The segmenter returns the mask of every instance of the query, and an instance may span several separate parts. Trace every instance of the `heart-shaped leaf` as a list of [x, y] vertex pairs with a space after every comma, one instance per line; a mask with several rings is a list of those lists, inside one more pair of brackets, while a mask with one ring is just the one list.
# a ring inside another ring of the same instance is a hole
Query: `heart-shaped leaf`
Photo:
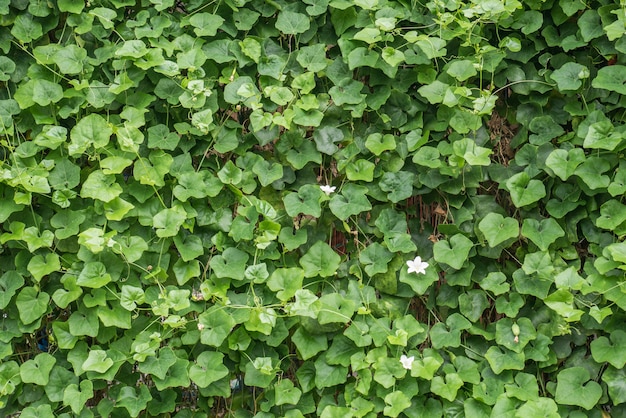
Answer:
[[530, 205], [538, 201], [542, 198], [546, 196], [546, 192], [545, 185], [540, 181], [535, 179], [531, 179], [529, 175], [525, 172], [521, 172], [511, 177], [506, 183], [506, 185], [510, 192], [512, 201], [517, 208]]
[[590, 379], [589, 371], [585, 368], [581, 367], [570, 367], [559, 372], [557, 376], [557, 383], [555, 396], [555, 400], [559, 403], [578, 406], [588, 410], [592, 409], [602, 396], [602, 388], [598, 383]]
[[461, 234], [457, 234], [446, 240], [438, 241], [433, 247], [434, 258], [437, 262], [446, 264], [457, 270], [461, 269], [467, 258], [474, 244], [470, 239]]
[[483, 233], [488, 242], [491, 247], [495, 247], [509, 239], [516, 238], [519, 233], [519, 226], [516, 219], [508, 217], [506, 218], [497, 213], [490, 213], [484, 217], [478, 225], [479, 230]]

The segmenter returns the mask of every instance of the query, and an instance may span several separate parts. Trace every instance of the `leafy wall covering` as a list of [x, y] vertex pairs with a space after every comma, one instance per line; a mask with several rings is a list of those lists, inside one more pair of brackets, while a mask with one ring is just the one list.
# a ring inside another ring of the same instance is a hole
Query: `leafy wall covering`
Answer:
[[0, 0], [0, 152], [0, 408], [3, 416], [40, 417], [304, 417], [388, 417], [599, 418], [626, 416], [626, 290], [624, 274], [626, 267], [626, 124], [626, 3], [607, 0], [388, 0], [90, 0]]

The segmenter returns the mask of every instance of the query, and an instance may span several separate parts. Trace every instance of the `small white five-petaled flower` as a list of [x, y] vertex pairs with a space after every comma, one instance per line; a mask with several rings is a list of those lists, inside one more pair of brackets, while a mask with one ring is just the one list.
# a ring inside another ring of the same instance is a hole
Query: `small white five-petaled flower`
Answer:
[[425, 274], [426, 274], [426, 268], [428, 267], [428, 263], [422, 261], [421, 257], [417, 256], [414, 260], [410, 260], [406, 262], [406, 263], [408, 267], [408, 273]]
[[336, 186], [325, 185], [321, 185], [320, 188], [326, 195], [330, 195], [331, 193], [335, 192], [336, 188]]
[[400, 361], [404, 369], [410, 370], [414, 361], [414, 356], [408, 357], [407, 356], [403, 354], [400, 358]]

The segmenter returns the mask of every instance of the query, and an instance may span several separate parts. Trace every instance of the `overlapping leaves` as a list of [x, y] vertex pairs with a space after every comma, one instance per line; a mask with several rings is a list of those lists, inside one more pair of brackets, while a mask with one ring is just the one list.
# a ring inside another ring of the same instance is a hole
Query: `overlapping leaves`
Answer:
[[622, 324], [626, 305], [623, 289], [626, 173], [623, 114], [625, 13], [611, 2], [451, 2], [423, 4], [376, 0], [175, 2], [171, 0], [108, 0], [88, 2], [2, 1], [0, 121], [2, 125], [0, 268], [0, 408], [26, 417], [64, 414], [110, 416], [187, 416], [195, 409], [205, 415], [308, 416], [546, 416], [600, 414], [600, 406], [612, 404], [615, 417], [624, 412]]

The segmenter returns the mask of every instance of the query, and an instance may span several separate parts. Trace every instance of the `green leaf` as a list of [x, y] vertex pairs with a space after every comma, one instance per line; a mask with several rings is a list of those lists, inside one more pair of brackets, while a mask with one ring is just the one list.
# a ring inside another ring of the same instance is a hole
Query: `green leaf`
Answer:
[[347, 104], [353, 104], [355, 105], [360, 103], [365, 99], [366, 95], [361, 93], [364, 86], [362, 83], [351, 78], [342, 79], [332, 87], [328, 91], [334, 103], [339, 106]]
[[316, 130], [313, 134], [313, 138], [316, 144], [317, 150], [328, 155], [334, 154], [338, 150], [338, 146], [334, 143], [341, 142], [344, 138], [344, 134], [340, 129], [330, 126], [326, 126]]
[[512, 201], [517, 208], [527, 206], [536, 202], [546, 196], [546, 192], [545, 185], [540, 181], [535, 179], [531, 179], [529, 175], [525, 172], [521, 172], [512, 176], [506, 183], [506, 185], [510, 192]]
[[477, 289], [473, 289], [459, 296], [459, 307], [462, 314], [471, 321], [474, 322], [478, 321], [483, 314], [484, 310], [488, 308], [490, 304], [484, 291]]
[[502, 348], [495, 346], [491, 346], [484, 355], [491, 368], [495, 374], [499, 374], [506, 370], [524, 370], [524, 365], [525, 357], [523, 353], [517, 353], [507, 349], [507, 348], [502, 349]]
[[448, 373], [444, 377], [440, 376], [436, 376], [432, 379], [430, 387], [431, 392], [451, 402], [455, 400], [458, 390], [462, 387], [464, 383], [457, 373]]
[[610, 169], [610, 163], [603, 158], [595, 156], [591, 156], [586, 158], [584, 162], [575, 170], [575, 174], [592, 190], [609, 187], [610, 181], [609, 176], [601, 174]]
[[275, 404], [278, 406], [287, 404], [292, 405], [297, 405], [301, 397], [302, 393], [300, 389], [295, 387], [293, 382], [288, 379], [282, 379], [276, 384], [274, 388], [275, 394]]
[[208, 13], [198, 13], [193, 15], [189, 18], [189, 22], [194, 28], [194, 33], [199, 37], [212, 37], [216, 35], [219, 28], [225, 21], [223, 17], [216, 15]]
[[446, 41], [438, 37], [430, 37], [425, 35], [421, 35], [417, 38], [416, 45], [421, 49], [428, 59], [432, 59], [440, 57], [445, 56], [447, 52], [446, 47], [445, 49]]
[[8, 306], [16, 292], [19, 289], [24, 285], [24, 279], [16, 270], [7, 271], [0, 276], [0, 309], [4, 309]]
[[550, 78], [557, 82], [557, 86], [560, 91], [577, 90], [582, 86], [582, 81], [580, 81], [590, 77], [590, 72], [587, 67], [577, 63], [569, 62], [563, 65], [557, 70], [554, 71], [550, 76]]
[[144, 292], [142, 288], [128, 285], [123, 285], [122, 288], [120, 302], [121, 306], [129, 311], [131, 311], [137, 308], [137, 305], [143, 304], [145, 300], [145, 296]]
[[435, 169], [441, 167], [442, 163], [440, 154], [438, 149], [433, 147], [428, 146], [424, 146], [419, 148], [412, 158], [413, 162], [419, 165]]
[[108, 145], [112, 134], [113, 130], [107, 121], [101, 116], [97, 114], [91, 114], [80, 119], [78, 123], [71, 129], [70, 134], [71, 143], [68, 148], [70, 156], [74, 156], [82, 154], [91, 146], [97, 149], [102, 148]]
[[369, 134], [365, 142], [365, 145], [371, 152], [377, 156], [381, 155], [385, 151], [394, 150], [396, 147], [396, 142], [394, 136], [389, 134], [384, 135], [379, 133]]
[[608, 394], [614, 405], [617, 405], [626, 402], [626, 372], [623, 368], [617, 369], [609, 366], [602, 375], [602, 379], [606, 384], [608, 388]]
[[589, 127], [583, 143], [583, 147], [593, 149], [603, 149], [611, 151], [615, 149], [623, 140], [623, 136], [621, 133], [615, 132], [613, 124], [608, 119], [591, 124]]
[[124, 257], [127, 262], [132, 263], [140, 259], [144, 251], [148, 250], [148, 244], [141, 237], [135, 236], [128, 237], [126, 236], [116, 237], [114, 241], [115, 243], [112, 247], [113, 251], [119, 254], [123, 254]]
[[613, 65], [611, 66], [607, 66], [599, 69], [597, 75], [592, 81], [592, 85], [594, 88], [603, 89], [616, 92], [620, 94], [626, 94], [626, 66], [620, 65]]
[[297, 328], [292, 337], [292, 341], [295, 345], [299, 353], [302, 360], [306, 360], [314, 356], [319, 353], [328, 349], [328, 342], [327, 338], [324, 334], [320, 335], [311, 334], [303, 327], [301, 326]]
[[588, 42], [605, 34], [604, 33], [602, 22], [600, 20], [600, 16], [597, 10], [586, 10], [577, 20], [578, 26], [580, 29], [580, 33], [583, 39], [583, 41]]
[[223, 253], [213, 257], [210, 262], [210, 266], [219, 278], [229, 278], [237, 280], [243, 280], [247, 261], [249, 257], [248, 254], [233, 247], [228, 247], [223, 252]]
[[93, 337], [97, 335], [99, 328], [99, 321], [97, 315], [96, 309], [85, 308], [74, 312], [73, 312], [68, 320], [69, 328], [70, 333], [76, 336], [80, 336], [85, 335]]
[[80, 74], [83, 70], [85, 61], [87, 57], [87, 50], [76, 45], [68, 45], [57, 51], [53, 56], [53, 60], [63, 74]]
[[462, 140], [454, 142], [453, 147], [455, 155], [459, 156], [469, 164], [475, 166], [487, 166], [491, 164], [490, 154], [491, 156], [492, 152], [490, 149], [478, 146], [475, 142], [469, 138], [463, 138]]
[[310, 27], [310, 22], [308, 16], [304, 14], [300, 13], [283, 10], [279, 14], [275, 24], [276, 29], [287, 35], [295, 35], [306, 32]]
[[271, 184], [275, 181], [280, 180], [283, 176], [283, 166], [280, 164], [261, 159], [252, 166], [252, 170], [258, 177], [260, 183], [263, 187], [267, 186]]
[[418, 295], [422, 295], [426, 293], [431, 284], [432, 284], [439, 280], [439, 275], [434, 268], [426, 268], [426, 274], [409, 273], [406, 264], [405, 264], [400, 271], [400, 276], [399, 278], [400, 282], [408, 284], [414, 292]]
[[80, 383], [80, 387], [75, 383], [69, 384], [65, 389], [63, 395], [63, 405], [69, 405], [75, 414], [79, 414], [85, 407], [89, 399], [93, 398], [94, 394], [92, 381], [88, 380], [82, 380]]
[[519, 226], [516, 219], [508, 217], [506, 218], [499, 214], [495, 213], [490, 213], [480, 221], [478, 225], [479, 230], [483, 233], [488, 242], [491, 247], [495, 247], [500, 244], [510, 239], [519, 237]]
[[361, 181], [370, 182], [373, 180], [374, 174], [375, 164], [371, 162], [364, 159], [359, 159], [349, 163], [346, 167], [346, 175], [349, 181]]
[[110, 201], [103, 204], [106, 219], [113, 221], [121, 221], [125, 216], [130, 211], [136, 207], [130, 203], [119, 197], [117, 197]]
[[381, 40], [381, 31], [377, 28], [367, 27], [354, 34], [353, 38], [357, 40], [365, 42], [369, 44], [373, 44]]
[[[398, 390], [390, 393], [385, 396], [384, 400], [386, 405], [383, 411], [385, 416], [393, 417], [397, 417], [405, 410], [411, 406], [411, 399], [401, 391]], [[434, 390], [433, 393], [437, 393]]]
[[407, 199], [413, 195], [413, 183], [416, 177], [414, 173], [405, 171], [400, 171], [396, 172], [385, 172], [381, 178], [380, 185], [381, 190], [388, 192], [387, 196], [392, 203], [397, 203], [402, 200]]
[[540, 221], [533, 219], [524, 219], [521, 231], [523, 236], [529, 239], [538, 246], [541, 251], [546, 251], [550, 245], [560, 237], [564, 236], [565, 232], [558, 223], [557, 221], [552, 218], [547, 218]]
[[[165, 150], [175, 150], [180, 140], [180, 136], [173, 132], [170, 132], [169, 128], [166, 125], [161, 124], [149, 127], [147, 130], [148, 134], [148, 148], [157, 148]], [[101, 166], [102, 168], [102, 161]]]
[[600, 212], [601, 216], [596, 219], [596, 226], [604, 229], [613, 230], [626, 221], [626, 205], [621, 204], [619, 201], [612, 199], [605, 203], [600, 208]]
[[32, 41], [40, 38], [43, 34], [43, 29], [41, 24], [37, 21], [33, 19], [33, 16], [27, 13], [17, 14], [10, 33], [19, 41], [24, 44], [32, 42]]
[[52, 103], [55, 103], [59, 101], [63, 98], [63, 89], [60, 84], [55, 83], [45, 80], [41, 79], [37, 79], [34, 83], [32, 95], [32, 100], [41, 106], [46, 106]]
[[51, 355], [47, 353], [39, 353], [33, 358], [35, 359], [25, 361], [20, 367], [20, 371], [19, 371], [22, 382], [27, 383], [32, 383], [41, 386], [46, 386], [48, 383], [50, 374], [57, 360]]
[[55, 365], [50, 374], [48, 383], [45, 387], [46, 394], [49, 400], [53, 402], [61, 402], [63, 399], [63, 395], [66, 388], [70, 385], [80, 383], [76, 375], [66, 368]]
[[303, 281], [305, 275], [302, 269], [293, 267], [295, 268], [276, 268], [272, 273], [267, 282], [268, 288], [274, 292], [276, 292], [276, 296], [282, 301], [287, 301], [294, 297], [297, 290], [301, 289]]
[[527, 35], [535, 32], [542, 27], [543, 23], [543, 14], [536, 10], [529, 10], [524, 12], [516, 18], [514, 24], [511, 26], [515, 29], [520, 29], [523, 34]]
[[561, 416], [558, 411], [558, 407], [553, 399], [541, 397], [538, 400], [532, 400], [527, 402], [517, 409], [516, 408], [514, 418], [534, 417], [551, 418], [560, 418]]
[[232, 331], [232, 329], [236, 323], [232, 316], [225, 312], [224, 309], [218, 306], [214, 306], [198, 316], [198, 327], [201, 331], [201, 343], [215, 347], [219, 347]]
[[361, 251], [359, 255], [359, 261], [365, 266], [364, 268], [367, 274], [371, 277], [378, 273], [383, 273], [387, 272], [389, 262], [393, 259], [393, 254], [380, 244], [376, 242], [374, 242]]
[[311, 72], [319, 72], [323, 70], [327, 67], [328, 63], [326, 56], [326, 51], [323, 44], [314, 44], [312, 45], [299, 48], [296, 58], [297, 61], [302, 67]]
[[84, 182], [80, 192], [81, 196], [105, 202], [110, 202], [122, 193], [122, 188], [119, 184], [115, 182], [115, 176], [104, 174], [102, 171], [98, 170], [90, 174]]
[[212, 383], [217, 381], [225, 377], [230, 373], [227, 367], [223, 363], [224, 356], [222, 353], [207, 351], [203, 351], [197, 358], [195, 362], [189, 369], [189, 376], [192, 381], [201, 388], [207, 387]]
[[393, 67], [398, 67], [401, 63], [405, 61], [405, 56], [403, 52], [399, 50], [389, 46], [382, 48], [381, 56], [386, 63]]
[[189, 361], [181, 358], [177, 358], [173, 366], [169, 368], [164, 379], [159, 379], [158, 377], [154, 377], [154, 382], [157, 390], [161, 391], [167, 388], [177, 387], [179, 386], [188, 387], [191, 383], [188, 371], [189, 365]]
[[581, 367], [572, 367], [562, 370], [558, 373], [555, 397], [556, 402], [562, 404], [580, 406], [587, 410], [592, 409], [600, 399], [602, 395], [602, 388], [598, 383], [590, 379], [589, 371], [585, 368]]
[[579, 320], [584, 313], [584, 311], [574, 308], [574, 297], [569, 289], [561, 288], [544, 298], [544, 303], [562, 317], [568, 322], [575, 322]]
[[176, 355], [170, 347], [164, 347], [158, 350], [158, 356], [155, 355], [147, 357], [144, 362], [140, 362], [138, 367], [140, 371], [154, 376], [162, 380], [166, 378], [167, 373], [171, 366], [172, 366], [176, 363], [177, 359]]
[[299, 262], [304, 270], [305, 277], [309, 278], [318, 276], [323, 277], [329, 277], [335, 275], [340, 264], [341, 259], [339, 255], [333, 251], [331, 247], [326, 242], [318, 241], [300, 258]]
[[433, 252], [435, 261], [446, 264], [457, 270], [461, 269], [468, 257], [469, 253], [473, 246], [473, 242], [462, 234], [456, 234], [448, 240], [442, 240], [435, 243], [433, 247]]
[[568, 151], [561, 149], [556, 149], [549, 154], [546, 160], [546, 166], [552, 170], [561, 180], [565, 181], [574, 174], [578, 166], [585, 161], [585, 155], [583, 150], [579, 148], [573, 148]]
[[418, 89], [418, 93], [422, 96], [427, 99], [430, 104], [435, 104], [446, 103], [450, 105], [455, 105], [458, 101], [458, 100], [451, 89], [449, 85], [438, 80], [436, 80], [431, 83], [422, 86]]
[[164, 209], [157, 213], [153, 218], [153, 225], [156, 229], [156, 235], [160, 237], [169, 237], [176, 236], [187, 217], [187, 213], [183, 207], [179, 205], [177, 205], [171, 208]]
[[19, 293], [16, 299], [16, 305], [18, 309], [20, 319], [23, 324], [29, 324], [40, 319], [44, 315], [48, 308], [50, 298], [49, 294], [42, 292], [40, 293], [35, 287], [24, 287]]
[[476, 75], [477, 73], [474, 63], [468, 60], [454, 60], [446, 67], [446, 73], [459, 81], [464, 81]]
[[520, 318], [515, 322], [509, 318], [503, 318], [496, 323], [496, 332], [495, 339], [498, 344], [516, 353], [522, 353], [529, 342], [536, 339], [537, 333], [531, 321], [527, 318]]
[[307, 184], [300, 187], [297, 193], [288, 193], [283, 199], [288, 216], [294, 217], [297, 216], [301, 213], [307, 215], [318, 217], [321, 215], [321, 201], [324, 195], [319, 186], [310, 184]]
[[342, 384], [346, 382], [347, 378], [348, 367], [337, 365], [332, 365], [328, 364], [325, 354], [321, 354], [315, 362], [315, 387], [319, 389], [327, 388]]
[[510, 290], [510, 286], [508, 282], [505, 274], [500, 272], [491, 272], [479, 282], [480, 287], [488, 291], [492, 292], [495, 296], [506, 293]]
[[78, 286], [94, 288], [101, 288], [112, 280], [111, 276], [108, 272], [104, 264], [100, 262], [87, 262], [84, 266], [80, 273], [76, 282]]
[[69, 329], [69, 324], [66, 322], [61, 322], [55, 321], [52, 325], [53, 332], [54, 336], [59, 348], [64, 349], [71, 349], [75, 346], [78, 341], [78, 337], [72, 334]]
[[591, 353], [595, 361], [599, 363], [607, 362], [618, 369], [622, 369], [626, 363], [626, 332], [620, 330], [616, 330], [610, 333], [610, 339], [605, 336], [600, 337], [591, 342]]
[[360, 186], [349, 183], [343, 187], [340, 194], [335, 194], [331, 199], [329, 203], [329, 207], [334, 215], [341, 220], [345, 220], [354, 215], [371, 210], [372, 208], [371, 204], [366, 196], [368, 190], [365, 186]]
[[584, 279], [579, 275], [575, 267], [570, 267], [555, 276], [555, 284], [557, 288], [563, 288], [575, 290], [580, 290], [585, 283]]
[[222, 181], [208, 171], [197, 172], [193, 171], [191, 172], [185, 172], [178, 177], [178, 185], [175, 186], [173, 191], [175, 196], [180, 200], [184, 202], [188, 200], [192, 197], [194, 198], [201, 199], [207, 197], [216, 197], [222, 189], [223, 185]]
[[53, 272], [61, 270], [60, 257], [55, 253], [48, 253], [45, 255], [35, 255], [29, 262], [27, 266], [28, 271], [31, 273], [33, 278], [38, 282], [45, 276], [46, 276]]
[[530, 401], [539, 399], [539, 389], [536, 376], [526, 373], [517, 373], [514, 379], [515, 383], [505, 384], [506, 393], [510, 397], [514, 397], [522, 401]]
[[197, 258], [204, 253], [204, 250], [201, 238], [197, 236], [193, 235], [185, 235], [182, 238], [180, 233], [174, 238], [174, 242], [179, 253], [183, 261], [190, 261]]
[[50, 173], [48, 177], [48, 181], [51, 187], [55, 189], [72, 189], [80, 184], [80, 168], [66, 159], [62, 159], [56, 163], [54, 168]]
[[321, 325], [335, 322], [344, 323], [348, 323], [356, 310], [356, 304], [353, 300], [345, 298], [337, 293], [325, 294], [320, 299], [320, 310], [318, 314], [318, 320]]
[[104, 373], [113, 366], [113, 360], [107, 356], [107, 353], [103, 350], [90, 350], [87, 358], [82, 365], [82, 369], [85, 371], [94, 371], [100, 373]]
[[564, 129], [558, 124], [554, 120], [551, 116], [547, 115], [543, 116], [538, 116], [532, 119], [529, 125], [530, 131], [534, 133], [529, 136], [530, 143], [534, 145], [540, 145], [548, 142], [564, 133]]
[[76, 2], [73, 0], [58, 0], [57, 5], [61, 12], [67, 12], [75, 14], [80, 14], [83, 10], [86, 5], [82, 2]]
[[245, 372], [244, 383], [248, 386], [255, 386], [265, 388], [269, 386], [274, 379], [276, 374], [276, 371], [271, 357], [257, 357], [252, 361], [248, 362], [245, 367]]
[[136, 389], [130, 386], [123, 386], [118, 395], [116, 401], [116, 406], [126, 409], [129, 415], [134, 418], [139, 416], [142, 411], [146, 409], [148, 403], [152, 398], [149, 390], [146, 385], [141, 385]]

